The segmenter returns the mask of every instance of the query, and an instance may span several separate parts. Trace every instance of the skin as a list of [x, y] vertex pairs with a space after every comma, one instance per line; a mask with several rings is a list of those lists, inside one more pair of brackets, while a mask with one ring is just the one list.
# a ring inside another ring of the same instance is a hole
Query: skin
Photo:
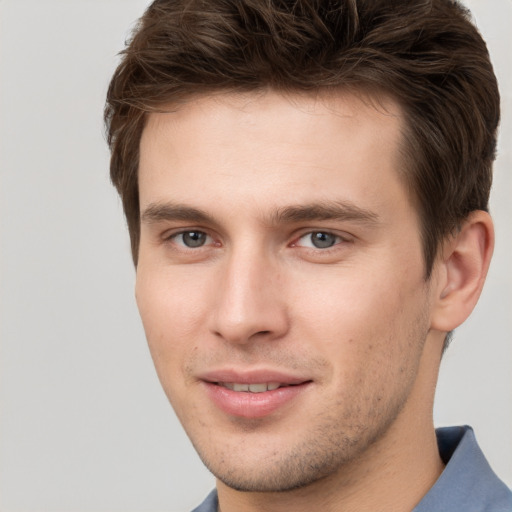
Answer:
[[[282, 95], [270, 92], [238, 95], [228, 93], [197, 98], [169, 113], [150, 114], [141, 142], [139, 182], [142, 221], [136, 296], [151, 352], [162, 386], [201, 458], [217, 478], [222, 512], [260, 510], [412, 510], [442, 472], [432, 421], [432, 403], [445, 333], [464, 320], [478, 298], [492, 250], [492, 224], [482, 211], [471, 218], [458, 235], [444, 244], [430, 280], [426, 283], [418, 216], [399, 175], [402, 114], [398, 105], [387, 97], [373, 102], [347, 92], [329, 96]], [[306, 382], [302, 391], [276, 410], [261, 417], [242, 417], [221, 411], [205, 389], [204, 374], [225, 369], [243, 374], [252, 371], [280, 372]], [[317, 247], [311, 233], [332, 246]]]

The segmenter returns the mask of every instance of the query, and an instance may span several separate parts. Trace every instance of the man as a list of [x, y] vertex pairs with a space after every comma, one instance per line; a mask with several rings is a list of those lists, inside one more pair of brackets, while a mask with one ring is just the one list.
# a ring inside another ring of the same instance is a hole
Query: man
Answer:
[[111, 176], [123, 200], [137, 273], [136, 296], [151, 352], [162, 386], [203, 462], [217, 478], [217, 488], [196, 511], [346, 511], [512, 510], [512, 495], [489, 468], [468, 426], [435, 431], [431, 415], [439, 363], [451, 332], [469, 316], [481, 292], [493, 249], [493, 225], [487, 210], [499, 115], [499, 94], [484, 42], [459, 4], [448, 0], [242, 1], [159, 0], [153, 3], [143, 16], [110, 85], [105, 112], [112, 154]]

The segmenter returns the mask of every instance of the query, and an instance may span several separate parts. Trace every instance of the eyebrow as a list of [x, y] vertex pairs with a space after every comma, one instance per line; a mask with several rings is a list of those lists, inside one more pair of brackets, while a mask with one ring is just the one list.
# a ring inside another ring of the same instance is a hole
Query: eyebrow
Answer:
[[[316, 203], [301, 205], [292, 205], [276, 209], [269, 215], [267, 223], [271, 225], [290, 224], [302, 222], [330, 220], [349, 221], [371, 225], [378, 224], [379, 216], [370, 210], [359, 207], [350, 202], [339, 202], [324, 201]], [[166, 221], [182, 221], [198, 223], [215, 223], [214, 219], [209, 214], [202, 210], [194, 207], [170, 202], [160, 203], [150, 203], [141, 214], [141, 223], [150, 224]]]
[[206, 222], [211, 222], [211, 217], [205, 212], [199, 209], [180, 204], [168, 203], [152, 203], [141, 213], [141, 222], [147, 224], [157, 223], [163, 221], [173, 221]]
[[379, 221], [379, 217], [376, 213], [364, 208], [359, 207], [350, 202], [329, 202], [331, 201], [302, 205], [292, 205], [278, 209], [271, 217], [272, 224], [301, 222], [310, 221], [336, 220], [343, 221], [353, 221], [364, 224], [377, 224]]

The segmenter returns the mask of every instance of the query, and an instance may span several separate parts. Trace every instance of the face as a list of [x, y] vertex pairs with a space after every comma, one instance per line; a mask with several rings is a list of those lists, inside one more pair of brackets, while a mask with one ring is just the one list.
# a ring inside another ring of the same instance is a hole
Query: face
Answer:
[[303, 486], [337, 473], [365, 458], [396, 424], [408, 426], [422, 362], [423, 347], [429, 331], [429, 288], [425, 282], [418, 218], [399, 176], [400, 108], [389, 99], [376, 104], [347, 93], [329, 97], [291, 96], [268, 93], [242, 95], [227, 94], [193, 100], [172, 113], [151, 114], [142, 137], [140, 164], [141, 240], [135, 292], [153, 360], [165, 392], [203, 461], [221, 481], [234, 489], [260, 491], [286, 490]]

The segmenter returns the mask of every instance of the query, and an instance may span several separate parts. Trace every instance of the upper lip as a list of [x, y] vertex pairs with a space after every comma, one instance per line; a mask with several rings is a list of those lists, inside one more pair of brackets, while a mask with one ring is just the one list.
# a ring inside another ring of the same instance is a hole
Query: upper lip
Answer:
[[306, 377], [295, 375], [281, 371], [266, 369], [237, 370], [233, 369], [218, 369], [202, 373], [197, 377], [201, 380], [212, 383], [231, 383], [250, 384], [267, 383], [271, 382], [289, 385], [295, 385], [304, 383], [312, 380]]

